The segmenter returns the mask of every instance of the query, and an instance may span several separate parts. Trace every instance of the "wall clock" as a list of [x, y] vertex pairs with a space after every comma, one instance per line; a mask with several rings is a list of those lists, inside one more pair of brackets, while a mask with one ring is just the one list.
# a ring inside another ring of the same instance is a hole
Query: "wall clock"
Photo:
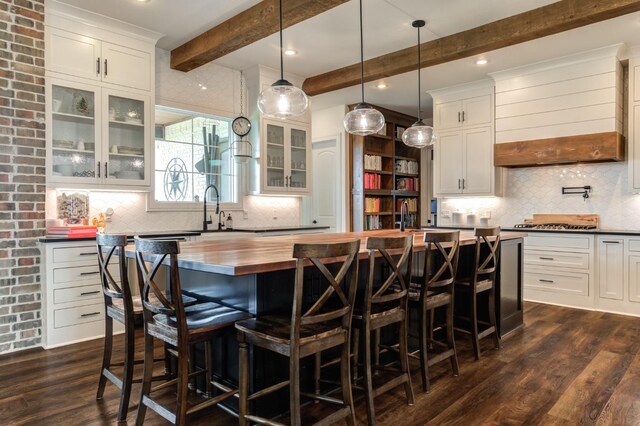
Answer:
[[251, 128], [251, 123], [249, 119], [243, 116], [239, 116], [233, 120], [232, 125], [232, 129], [235, 134], [241, 137], [246, 136], [250, 132]]

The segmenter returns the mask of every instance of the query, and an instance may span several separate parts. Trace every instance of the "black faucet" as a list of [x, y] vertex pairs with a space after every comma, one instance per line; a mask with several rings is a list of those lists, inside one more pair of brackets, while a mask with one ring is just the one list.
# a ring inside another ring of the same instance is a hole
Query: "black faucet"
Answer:
[[[212, 188], [216, 191], [216, 208], [215, 213], [219, 215], [219, 193], [217, 188], [214, 184], [210, 184], [205, 188], [203, 200], [204, 202], [204, 214], [203, 227], [203, 231], [208, 231], [208, 225], [213, 223], [210, 217], [207, 217], [207, 194], [209, 189]], [[218, 229], [221, 229], [220, 224]]]
[[[408, 215], [409, 211], [409, 205], [407, 200], [403, 200], [401, 204], [400, 213], [401, 214], [400, 221], [400, 231], [403, 232], [405, 231], [405, 214]], [[406, 209], [406, 214], [405, 212]]]
[[[218, 215], [218, 230], [221, 231], [224, 226], [223, 224], [225, 217], [225, 212], [222, 210], [221, 210]], [[222, 217], [222, 221], [221, 219]]]

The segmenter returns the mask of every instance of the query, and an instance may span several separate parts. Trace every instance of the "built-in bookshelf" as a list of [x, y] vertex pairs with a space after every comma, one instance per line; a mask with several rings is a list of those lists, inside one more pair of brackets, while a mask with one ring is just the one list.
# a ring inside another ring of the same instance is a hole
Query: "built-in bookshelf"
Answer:
[[420, 192], [423, 186], [420, 180], [420, 150], [406, 146], [401, 140], [402, 132], [415, 121], [414, 117], [376, 107], [385, 115], [386, 127], [378, 134], [365, 137], [350, 135], [350, 145], [352, 149], [352, 204], [351, 227], [354, 231], [377, 229], [390, 229], [399, 227], [401, 203], [405, 200], [409, 203], [409, 211], [405, 221], [408, 228], [420, 228]]

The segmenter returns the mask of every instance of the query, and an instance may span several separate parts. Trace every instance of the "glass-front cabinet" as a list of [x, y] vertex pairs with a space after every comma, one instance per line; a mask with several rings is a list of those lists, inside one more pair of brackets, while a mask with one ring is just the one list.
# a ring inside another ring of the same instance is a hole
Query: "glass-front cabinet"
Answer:
[[149, 97], [142, 95], [138, 95], [71, 81], [52, 79], [48, 86], [47, 106], [48, 128], [47, 136], [48, 162], [48, 183], [59, 184], [124, 185], [147, 186], [149, 182], [148, 162], [150, 131], [147, 122], [149, 111]]
[[309, 137], [309, 131], [306, 127], [294, 124], [285, 124], [281, 121], [264, 120], [264, 125], [262, 129], [262, 152], [260, 161], [263, 170], [261, 192], [266, 193], [293, 193], [308, 194], [310, 189], [308, 172], [310, 160]]

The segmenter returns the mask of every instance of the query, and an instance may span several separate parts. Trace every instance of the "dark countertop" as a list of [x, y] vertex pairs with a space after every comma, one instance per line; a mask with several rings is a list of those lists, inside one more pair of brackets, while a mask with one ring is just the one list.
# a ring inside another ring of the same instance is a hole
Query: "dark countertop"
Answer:
[[[640, 230], [609, 229], [605, 228], [586, 230], [563, 230], [541, 229], [520, 228], [508, 227], [501, 227], [501, 231], [534, 233], [555, 233], [580, 234], [603, 235], [639, 236], [640, 236]], [[470, 230], [474, 227], [459, 226], [440, 226], [436, 227], [424, 227], [421, 229], [466, 229]]]
[[[257, 233], [280, 232], [292, 231], [313, 230], [325, 230], [330, 228], [327, 226], [297, 226], [293, 227], [257, 227], [235, 228], [230, 231], [219, 231], [215, 230], [209, 231], [205, 233], [223, 233], [240, 232]], [[139, 234], [136, 236], [143, 238], [152, 238], [167, 237], [165, 238], [199, 236], [204, 232], [200, 231], [159, 231], [155, 232], [147, 232]], [[72, 238], [68, 238], [60, 236], [47, 236], [39, 238], [39, 242], [46, 243], [71, 242], [78, 241], [95, 241], [95, 237]], [[127, 237], [133, 239], [136, 235], [133, 234]]]

